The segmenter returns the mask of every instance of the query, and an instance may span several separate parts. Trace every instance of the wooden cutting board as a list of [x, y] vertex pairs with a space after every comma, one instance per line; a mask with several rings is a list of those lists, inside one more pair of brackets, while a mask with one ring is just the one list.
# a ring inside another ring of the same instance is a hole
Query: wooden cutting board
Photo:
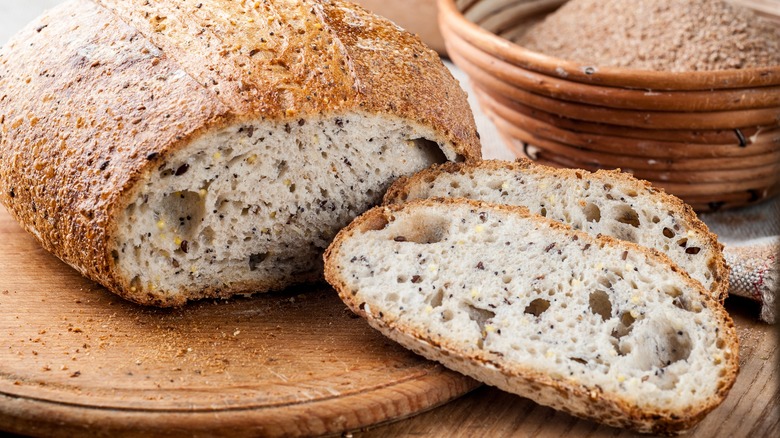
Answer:
[[115, 436], [285, 436], [335, 434], [406, 417], [449, 401], [477, 387], [476, 382], [419, 357], [386, 339], [346, 309], [333, 290], [324, 285], [305, 287], [280, 293], [227, 301], [204, 301], [176, 310], [149, 309], [128, 303], [88, 280], [45, 251], [11, 219], [6, 210], [0, 207], [0, 430], [29, 435], [63, 436], [94, 435]]
[[[413, 355], [379, 335], [345, 309], [332, 290], [322, 285], [248, 299], [198, 303], [179, 310], [156, 310], [129, 304], [89, 281], [40, 248], [0, 207], [0, 430], [38, 436], [280, 436], [338, 434], [403, 418], [442, 404], [476, 387], [475, 382]], [[483, 387], [441, 407], [403, 421], [352, 434], [357, 437], [414, 436], [437, 437], [508, 436], [563, 438], [573, 436], [632, 438], [637, 434], [578, 419], [494, 388]], [[727, 308], [734, 318], [740, 339], [740, 374], [727, 399], [686, 436], [693, 437], [780, 437], [780, 342], [775, 327], [755, 321], [756, 309], [737, 297], [727, 300]]]

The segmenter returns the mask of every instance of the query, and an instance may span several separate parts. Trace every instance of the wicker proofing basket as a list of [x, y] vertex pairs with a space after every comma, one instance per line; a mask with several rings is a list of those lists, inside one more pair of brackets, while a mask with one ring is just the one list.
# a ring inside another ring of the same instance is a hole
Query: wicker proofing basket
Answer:
[[[482, 107], [495, 123], [505, 141], [518, 156], [527, 156], [549, 165], [591, 169], [620, 168], [648, 180], [687, 201], [700, 211], [734, 207], [757, 202], [780, 192], [780, 66], [751, 69], [676, 73], [590, 66], [564, 60], [528, 50], [511, 41], [524, 27], [560, 7], [566, 0], [439, 0], [440, 26], [452, 60], [469, 75]], [[762, 12], [771, 15], [771, 8]]]

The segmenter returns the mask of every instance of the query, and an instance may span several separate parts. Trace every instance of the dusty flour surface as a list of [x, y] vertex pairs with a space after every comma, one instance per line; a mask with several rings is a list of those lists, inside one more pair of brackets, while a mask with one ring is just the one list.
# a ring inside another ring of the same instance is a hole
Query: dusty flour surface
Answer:
[[586, 64], [672, 72], [725, 70], [780, 65], [780, 23], [756, 15], [749, 9], [720, 0], [572, 0], [519, 37], [515, 42], [534, 51]]

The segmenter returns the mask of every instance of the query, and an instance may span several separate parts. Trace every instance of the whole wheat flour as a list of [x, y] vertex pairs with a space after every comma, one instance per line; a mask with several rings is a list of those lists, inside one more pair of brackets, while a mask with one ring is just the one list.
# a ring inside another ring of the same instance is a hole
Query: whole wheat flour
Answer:
[[532, 26], [515, 41], [526, 48], [549, 55], [592, 65], [674, 72], [740, 69], [780, 65], [780, 24], [755, 14], [752, 10], [721, 0], [572, 0], [542, 21]]

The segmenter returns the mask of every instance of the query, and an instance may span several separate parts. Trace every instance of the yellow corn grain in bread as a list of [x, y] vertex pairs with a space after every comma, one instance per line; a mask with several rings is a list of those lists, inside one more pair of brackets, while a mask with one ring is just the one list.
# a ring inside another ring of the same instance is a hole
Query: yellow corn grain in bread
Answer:
[[673, 434], [688, 430], [724, 400], [738, 373], [738, 341], [734, 325], [719, 301], [662, 254], [628, 242], [581, 232], [529, 212], [523, 207], [492, 204], [464, 199], [437, 198], [371, 209], [338, 234], [325, 254], [325, 277], [348, 307], [385, 335], [417, 353], [485, 383], [583, 418], [642, 432]]
[[37, 19], [0, 50], [0, 199], [14, 217], [52, 253], [117, 294], [139, 303], [162, 306], [181, 305], [187, 300], [266, 291], [322, 278], [321, 253], [338, 230], [379, 200], [392, 180], [439, 162], [473, 160], [480, 157], [479, 142], [466, 96], [439, 58], [414, 36], [352, 4], [337, 0], [197, 1], [70, 0]]

